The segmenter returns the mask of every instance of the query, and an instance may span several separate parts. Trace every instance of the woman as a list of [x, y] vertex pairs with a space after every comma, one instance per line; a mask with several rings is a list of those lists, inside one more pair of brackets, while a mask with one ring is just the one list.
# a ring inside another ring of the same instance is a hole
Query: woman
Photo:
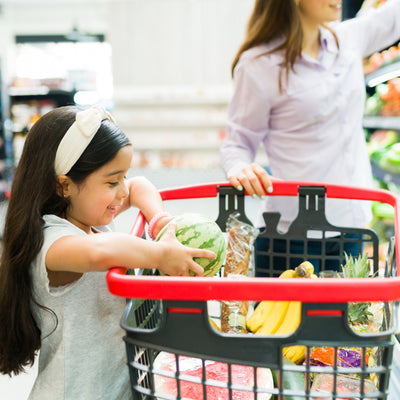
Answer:
[[[256, 0], [248, 25], [246, 37], [233, 62], [232, 70], [235, 88], [228, 110], [227, 137], [221, 148], [222, 165], [232, 185], [264, 200], [262, 210], [277, 211], [281, 213], [278, 229], [285, 232], [297, 214], [297, 199], [272, 197], [265, 200], [265, 194], [273, 190], [273, 179], [325, 182], [371, 187], [372, 177], [362, 124], [365, 96], [365, 88], [362, 62], [363, 58], [390, 45], [400, 37], [400, 0], [391, 0], [378, 9], [367, 12], [357, 18], [340, 23], [341, 0]], [[328, 199], [326, 210], [328, 221], [337, 226], [364, 227], [371, 219], [370, 205], [365, 202], [348, 201]], [[270, 176], [259, 164], [254, 162], [257, 150], [262, 144], [269, 161]], [[264, 223], [261, 217], [256, 223], [261, 227]]]

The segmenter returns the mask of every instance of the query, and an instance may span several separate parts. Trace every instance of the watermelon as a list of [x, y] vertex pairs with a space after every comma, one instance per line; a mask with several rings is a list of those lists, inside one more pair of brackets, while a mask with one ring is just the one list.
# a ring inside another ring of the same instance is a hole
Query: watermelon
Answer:
[[[229, 369], [226, 363], [209, 360], [204, 360], [206, 380], [207, 378], [206, 392], [207, 400], [256, 400], [254, 395], [255, 385], [254, 373], [255, 368], [251, 366], [233, 364], [231, 367], [231, 379], [233, 385], [239, 385], [243, 386], [243, 390], [233, 389], [230, 397], [227, 386], [229, 381]], [[176, 376], [177, 360], [174, 354], [166, 352], [160, 352], [154, 361], [153, 369], [155, 396], [159, 399], [164, 399], [178, 396]], [[180, 388], [180, 397], [195, 400], [204, 400], [203, 387], [202, 381], [203, 377], [203, 360], [182, 355], [178, 357]], [[274, 387], [272, 374], [270, 369], [266, 368], [257, 368], [257, 390], [260, 390], [257, 396], [257, 400], [269, 400]]]
[[193, 259], [205, 270], [203, 276], [214, 276], [220, 269], [225, 261], [226, 249], [226, 240], [224, 234], [216, 223], [208, 217], [200, 214], [190, 213], [177, 216], [172, 220], [161, 230], [156, 239], [157, 241], [162, 237], [170, 223], [176, 223], [176, 238], [184, 245], [193, 248], [207, 249], [213, 251], [217, 256], [215, 260], [199, 257]]

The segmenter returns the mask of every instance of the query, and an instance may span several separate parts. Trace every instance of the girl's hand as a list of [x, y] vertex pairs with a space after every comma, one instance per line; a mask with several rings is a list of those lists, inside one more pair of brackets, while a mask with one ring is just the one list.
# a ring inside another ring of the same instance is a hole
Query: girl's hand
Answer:
[[250, 196], [254, 197], [258, 196], [259, 198], [264, 199], [265, 197], [265, 192], [272, 193], [273, 189], [271, 177], [262, 166], [257, 163], [253, 163], [243, 168], [240, 172], [239, 172], [229, 177], [229, 180], [232, 186], [239, 190], [244, 189]]
[[172, 222], [168, 227], [165, 233], [157, 244], [164, 246], [163, 255], [159, 267], [160, 271], [167, 275], [184, 276], [188, 276], [190, 271], [194, 273], [197, 276], [202, 276], [204, 272], [203, 268], [192, 259], [195, 257], [203, 257], [213, 259], [217, 258], [214, 252], [207, 250], [190, 248], [183, 245], [177, 240], [175, 235], [176, 225]]

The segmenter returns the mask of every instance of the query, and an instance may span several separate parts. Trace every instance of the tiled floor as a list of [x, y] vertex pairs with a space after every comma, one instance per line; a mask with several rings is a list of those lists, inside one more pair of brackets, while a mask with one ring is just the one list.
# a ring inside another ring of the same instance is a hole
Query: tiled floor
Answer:
[[[133, 175], [144, 175], [154, 183], [159, 188], [172, 187], [210, 182], [220, 182], [226, 180], [221, 170], [164, 170], [138, 170], [130, 172]], [[26, 400], [36, 375], [37, 369], [36, 365], [32, 368], [27, 370], [27, 373], [12, 378], [0, 375], [0, 400]], [[166, 209], [174, 215], [184, 212], [196, 212], [205, 214], [212, 218], [216, 218], [218, 214], [218, 204], [216, 199], [192, 199], [194, 200], [177, 201], [173, 201], [166, 203]], [[115, 222], [118, 231], [129, 232], [137, 212], [132, 210], [126, 212], [117, 218]], [[250, 219], [257, 209], [258, 201], [249, 198], [246, 204], [246, 213]], [[0, 218], [4, 216], [4, 204], [0, 211]]]

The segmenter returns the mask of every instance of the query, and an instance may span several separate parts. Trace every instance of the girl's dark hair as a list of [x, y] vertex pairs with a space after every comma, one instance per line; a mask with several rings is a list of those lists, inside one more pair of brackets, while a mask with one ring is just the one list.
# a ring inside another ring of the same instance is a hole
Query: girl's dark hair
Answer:
[[[58, 107], [42, 116], [34, 125], [28, 134], [19, 163], [14, 174], [5, 222], [0, 270], [0, 374], [17, 374], [24, 371], [24, 367], [33, 364], [37, 352], [41, 346], [41, 331], [33, 315], [31, 307], [32, 303], [54, 314], [51, 310], [37, 303], [33, 296], [30, 266], [42, 247], [43, 241], [43, 215], [48, 214], [64, 216], [69, 201], [59, 195], [58, 183], [54, 168], [55, 155], [61, 139], [75, 120], [77, 112], [82, 109], [74, 106]], [[104, 120], [89, 145], [67, 175], [77, 184], [83, 182], [87, 176], [113, 159], [121, 148], [131, 144], [120, 128], [108, 120]]]
[[[233, 61], [231, 70], [232, 76], [242, 53], [256, 46], [269, 43], [270, 41], [283, 36], [284, 40], [282, 44], [270, 51], [270, 53], [282, 50], [285, 52], [284, 70], [286, 74], [286, 79], [288, 80], [290, 70], [293, 70], [296, 60], [301, 57], [303, 34], [299, 12], [294, 0], [255, 0], [255, 4], [247, 25], [245, 40], [240, 47]], [[332, 29], [325, 25], [323, 26], [331, 31], [335, 38], [337, 45], [338, 41], [336, 35]], [[280, 79], [280, 88], [281, 86], [281, 77]]]

